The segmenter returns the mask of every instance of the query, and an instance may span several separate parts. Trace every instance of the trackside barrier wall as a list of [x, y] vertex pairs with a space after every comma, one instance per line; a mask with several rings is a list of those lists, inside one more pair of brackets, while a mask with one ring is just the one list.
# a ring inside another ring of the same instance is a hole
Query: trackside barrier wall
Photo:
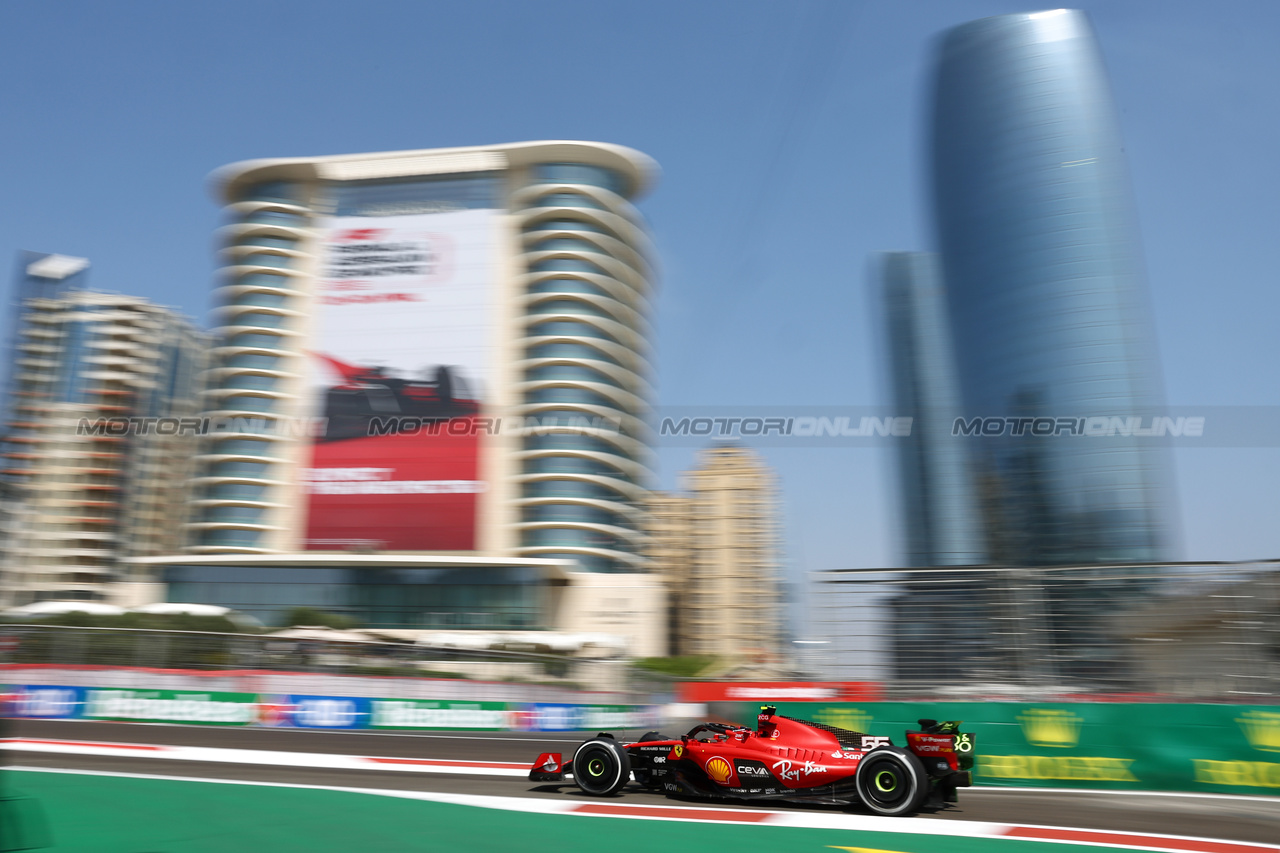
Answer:
[[[1280, 796], [1280, 706], [1199, 704], [946, 702], [793, 703], [779, 703], [779, 713], [894, 739], [896, 745], [904, 744], [904, 730], [918, 728], [918, 719], [963, 720], [963, 730], [976, 734], [975, 784], [987, 786], [1066, 787], [1109, 789], [1192, 791]], [[712, 713], [754, 728], [759, 704], [712, 704]]]
[[206, 691], [156, 690], [70, 686], [23, 685], [0, 689], [9, 695], [8, 714], [25, 718], [101, 720], [235, 726], [267, 726], [329, 729], [369, 729], [392, 730], [437, 729], [504, 731], [560, 731], [641, 729], [658, 725], [658, 706], [433, 700], [289, 694], [264, 694]]
[[[597, 689], [587, 690], [544, 684], [416, 677], [368, 676], [334, 673], [310, 673], [261, 670], [182, 670], [127, 667], [40, 665], [0, 665], [0, 683], [55, 686], [70, 685], [86, 687], [204, 692], [242, 692], [266, 694], [328, 695], [349, 697], [390, 696], [418, 699], [520, 703], [528, 704], [559, 703], [582, 705], [655, 704], [662, 694], [641, 694]], [[843, 702], [864, 697], [839, 697]]]
[[[918, 718], [964, 720], [964, 730], [976, 734], [976, 785], [1184, 791], [1280, 795], [1280, 706], [1200, 704], [945, 702], [779, 703], [782, 714], [903, 741], [903, 731], [916, 728]], [[229, 726], [275, 726], [328, 729], [544, 731], [639, 730], [658, 726], [660, 706], [487, 702], [310, 695], [26, 685], [1, 690], [12, 698], [5, 710], [16, 717], [161, 722]], [[758, 704], [713, 704], [711, 714], [754, 726]]]

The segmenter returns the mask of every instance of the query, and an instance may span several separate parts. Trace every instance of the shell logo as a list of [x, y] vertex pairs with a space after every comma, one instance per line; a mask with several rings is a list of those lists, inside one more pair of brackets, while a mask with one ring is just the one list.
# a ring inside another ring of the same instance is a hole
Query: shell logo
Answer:
[[717, 756], [708, 760], [705, 766], [705, 770], [710, 778], [718, 784], [726, 784], [732, 773], [732, 767], [726, 759]]

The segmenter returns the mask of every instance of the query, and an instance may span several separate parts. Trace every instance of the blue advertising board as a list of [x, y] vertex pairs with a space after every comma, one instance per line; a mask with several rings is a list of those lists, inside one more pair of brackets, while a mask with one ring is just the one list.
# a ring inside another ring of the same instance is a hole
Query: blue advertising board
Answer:
[[650, 728], [656, 725], [658, 716], [656, 707], [651, 706], [583, 705], [556, 703], [520, 704], [514, 717], [514, 726], [517, 730], [552, 732], [560, 731], [615, 730]]
[[268, 725], [304, 728], [329, 729], [367, 729], [371, 713], [371, 702], [368, 698], [306, 695], [286, 695], [284, 696], [262, 697], [263, 722]]
[[544, 732], [567, 731], [575, 731], [579, 728], [577, 707], [567, 704], [526, 704], [520, 706], [516, 719], [516, 726], [519, 730]]
[[13, 702], [11, 714], [16, 717], [52, 719], [71, 719], [81, 717], [85, 705], [86, 687], [30, 685], [13, 687]]

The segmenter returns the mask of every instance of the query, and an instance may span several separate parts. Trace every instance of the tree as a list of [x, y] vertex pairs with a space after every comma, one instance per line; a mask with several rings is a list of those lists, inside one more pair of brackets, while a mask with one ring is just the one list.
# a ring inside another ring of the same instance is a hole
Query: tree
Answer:
[[679, 678], [692, 678], [705, 670], [718, 660], [713, 656], [686, 655], [682, 656], [645, 658], [634, 661], [633, 666], [639, 669], [670, 675]]
[[341, 630], [345, 630], [358, 627], [358, 621], [345, 615], [327, 612], [305, 606], [299, 606], [291, 609], [287, 612], [283, 621], [283, 627], [300, 626], [321, 626]]

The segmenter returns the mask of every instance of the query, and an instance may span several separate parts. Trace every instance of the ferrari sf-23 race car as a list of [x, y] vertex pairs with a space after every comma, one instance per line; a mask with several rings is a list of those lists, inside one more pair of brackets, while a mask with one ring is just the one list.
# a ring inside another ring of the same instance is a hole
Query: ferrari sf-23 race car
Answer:
[[862, 804], [877, 814], [891, 816], [910, 815], [924, 807], [938, 808], [955, 801], [957, 788], [970, 786], [974, 754], [974, 735], [958, 731], [960, 723], [920, 719], [918, 731], [906, 731], [906, 748], [894, 747], [888, 737], [868, 735], [819, 723], [779, 715], [773, 706], [762, 707], [757, 729], [704, 721], [677, 740], [650, 731], [635, 742], [621, 742], [605, 732], [579, 745], [568, 763], [557, 753], [540, 754], [528, 777], [533, 782], [563, 782], [567, 773], [584, 793], [597, 796], [615, 796], [632, 778], [644, 788], [688, 797], [817, 802], [853, 806]]

